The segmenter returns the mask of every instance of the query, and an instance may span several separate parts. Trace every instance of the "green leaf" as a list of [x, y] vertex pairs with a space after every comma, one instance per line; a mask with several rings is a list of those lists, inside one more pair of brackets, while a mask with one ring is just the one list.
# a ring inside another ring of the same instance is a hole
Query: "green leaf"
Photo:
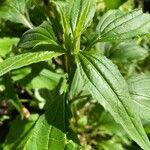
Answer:
[[27, 9], [29, 5], [29, 2], [31, 1], [27, 0], [6, 0], [2, 5], [1, 3], [0, 10], [0, 18], [2, 18], [6, 20], [10, 20], [10, 21], [23, 24], [27, 27], [32, 28], [32, 24], [31, 23], [28, 15], [28, 11]]
[[4, 37], [6, 38], [1, 38], [0, 41], [0, 56], [5, 57], [7, 53], [9, 53], [11, 50], [12, 46], [18, 43], [19, 42], [19, 38], [12, 38]]
[[126, 62], [136, 60], [141, 60], [148, 56], [148, 50], [147, 50], [144, 48], [143, 48], [135, 43], [136, 42], [122, 42], [117, 45], [111, 48], [109, 56], [112, 59], [118, 60], [120, 62]]
[[80, 53], [78, 57], [78, 68], [80, 69], [80, 73], [85, 83], [87, 88], [89, 89], [89, 93], [91, 93], [94, 99], [96, 99], [105, 109], [109, 111], [114, 118], [117, 123], [120, 123], [125, 130], [131, 138], [139, 144], [142, 148], [146, 150], [150, 149], [150, 144], [148, 139], [145, 133], [141, 122], [140, 119], [135, 110], [134, 104], [131, 99], [128, 90], [126, 83], [124, 79], [114, 64], [105, 57], [101, 56], [93, 56], [87, 53]]
[[64, 5], [60, 5], [60, 3], [55, 3], [60, 7], [59, 10], [61, 15], [61, 19], [64, 31], [68, 33], [65, 34], [69, 35], [70, 33], [76, 37], [77, 38], [90, 24], [95, 13], [96, 7], [96, 1], [94, 0], [72, 0], [74, 1], [67, 0]]
[[106, 8], [107, 10], [111, 9], [115, 9], [119, 7], [121, 5], [127, 1], [128, 0], [112, 0], [114, 1], [110, 0], [104, 0], [105, 2]]
[[24, 150], [42, 150], [51, 150], [49, 149], [56, 150], [65, 150], [63, 149], [71, 150], [73, 150], [69, 148], [72, 148], [76, 150], [78, 149], [78, 145], [74, 143], [71, 139], [67, 139], [66, 126], [66, 106], [65, 102], [64, 95], [59, 95], [57, 91], [57, 95], [48, 102], [49, 103], [46, 107], [46, 111], [45, 114], [40, 117], [35, 126], [33, 130], [32, 134], [24, 146]]
[[29, 30], [23, 34], [23, 37], [22, 37], [20, 42], [19, 42], [18, 46], [23, 49], [29, 49], [33, 48], [33, 47], [37, 49], [37, 45], [38, 47], [38, 49], [45, 50], [49, 50], [53, 51], [55, 50], [59, 50], [63, 49], [57, 44], [57, 37], [56, 37], [51, 24], [50, 22], [45, 22], [39, 26]]
[[53, 58], [54, 57], [56, 57], [61, 55], [64, 53], [58, 53], [50, 51], [46, 51], [42, 52], [31, 52], [27, 53], [14, 56], [9, 58], [5, 60], [1, 63], [0, 64], [0, 76], [1, 76], [10, 71], [16, 69], [29, 65], [33, 63], [36, 63], [42, 61], [46, 61]]
[[119, 10], [111, 10], [104, 14], [101, 18], [97, 26], [96, 32], [92, 39], [91, 39], [88, 47], [90, 47], [97, 42], [105, 41], [109, 41], [113, 42], [115, 41], [117, 42], [122, 40], [131, 38], [136, 36], [141, 35], [149, 34], [150, 32], [150, 15], [148, 14], [143, 13], [141, 9], [135, 9], [130, 12], [126, 13], [124, 13]]
[[134, 100], [136, 107], [137, 110], [141, 118], [145, 119], [146, 120], [150, 120], [150, 114], [149, 116], [150, 112], [150, 75], [148, 74], [140, 74], [138, 75], [132, 76], [128, 81], [128, 83], [129, 91], [131, 95], [133, 100]]
[[38, 119], [39, 115], [35, 114], [29, 117], [29, 119], [25, 119], [25, 117], [22, 121], [21, 117], [17, 117], [11, 124], [9, 132], [6, 138], [6, 140], [3, 148], [5, 149], [3, 150], [19, 150], [23, 149], [24, 145], [30, 136], [31, 136], [32, 132], [33, 129], [35, 124]]

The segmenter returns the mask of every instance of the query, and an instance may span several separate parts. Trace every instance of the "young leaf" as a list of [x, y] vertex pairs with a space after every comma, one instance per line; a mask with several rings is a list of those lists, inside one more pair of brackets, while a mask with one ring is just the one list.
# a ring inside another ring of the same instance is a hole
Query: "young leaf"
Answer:
[[111, 48], [109, 56], [112, 59], [118, 60], [120, 62], [126, 62], [134, 60], [141, 60], [148, 56], [148, 50], [145, 49], [138, 45], [134, 42], [122, 42], [117, 45]]
[[54, 32], [53, 31], [52, 25], [48, 22], [45, 22], [39, 26], [29, 30], [23, 34], [23, 36], [20, 41], [18, 45], [20, 48], [25, 49], [30, 49], [34, 47], [38, 46], [42, 44], [43, 45], [39, 48], [43, 48], [44, 50], [43, 44], [46, 45], [48, 45], [46, 50], [50, 50], [54, 51], [54, 48], [60, 49], [60, 47], [57, 43], [57, 39]]
[[144, 131], [141, 121], [135, 110], [134, 104], [131, 99], [128, 90], [126, 83], [124, 79], [118, 70], [113, 64], [111, 61], [109, 61], [106, 57], [100, 56], [102, 57], [98, 56], [91, 55], [87, 53], [80, 53], [78, 57], [78, 68], [80, 69], [80, 73], [89, 91], [92, 95], [105, 109], [109, 111], [116, 121], [116, 122], [120, 123], [125, 130], [131, 138], [139, 144], [142, 148], [146, 150], [150, 149], [150, 144], [145, 132]]
[[102, 16], [97, 27], [96, 32], [94, 36], [91, 40], [89, 44], [89, 48], [90, 47], [96, 42], [101, 41], [112, 41], [110, 42], [121, 40], [119, 41], [130, 38], [140, 35], [150, 34], [150, 15], [148, 14], [143, 13], [141, 9], [136, 9], [132, 11], [127, 13], [124, 13], [119, 10], [111, 10]]
[[68, 36], [71, 31], [71, 34], [75, 36], [76, 38], [88, 27], [92, 20], [92, 19], [94, 16], [96, 8], [96, 1], [94, 0], [72, 0], [74, 1], [67, 0], [65, 4], [63, 5], [58, 5], [60, 3], [56, 3], [60, 8], [59, 9], [61, 15], [61, 19], [64, 31], [68, 32], [67, 34]]
[[139, 74], [141, 75], [137, 75], [132, 77], [128, 80], [128, 83], [129, 91], [135, 103], [136, 107], [137, 110], [141, 118], [148, 120], [150, 120], [150, 114], [149, 116], [150, 112], [150, 75], [148, 74]]
[[10, 20], [10, 21], [23, 24], [27, 27], [32, 28], [33, 26], [28, 18], [29, 18], [28, 14], [28, 10], [27, 9], [29, 4], [29, 0], [6, 0], [0, 7], [0, 18], [2, 18], [6, 20]]
[[43, 52], [31, 52], [23, 54], [18, 55], [13, 57], [11, 57], [5, 60], [1, 63], [0, 64], [0, 76], [1, 76], [10, 71], [16, 69], [20, 68], [24, 66], [31, 65], [29, 64], [36, 63], [42, 61], [46, 61], [53, 58], [54, 57], [56, 57], [61, 55], [64, 53], [58, 53], [50, 51], [45, 51]]

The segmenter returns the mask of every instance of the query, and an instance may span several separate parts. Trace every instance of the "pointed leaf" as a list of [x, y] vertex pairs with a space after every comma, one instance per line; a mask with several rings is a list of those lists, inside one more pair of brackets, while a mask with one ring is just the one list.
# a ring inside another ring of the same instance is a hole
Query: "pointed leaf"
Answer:
[[64, 31], [68, 32], [67, 34], [69, 35], [70, 31], [73, 35], [74, 33], [76, 38], [77, 37], [88, 27], [92, 20], [92, 19], [94, 16], [96, 8], [96, 1], [94, 0], [72, 0], [74, 1], [67, 0], [64, 5], [60, 5], [59, 3], [55, 3], [61, 8], [58, 9], [61, 15], [61, 19], [64, 30]]
[[94, 46], [92, 45], [99, 41], [112, 41], [110, 42], [127, 39], [140, 35], [150, 34], [150, 14], [143, 13], [141, 9], [135, 9], [130, 12], [126, 13], [122, 12], [119, 10], [111, 10], [104, 14], [101, 18], [97, 27], [96, 32], [92, 39], [91, 39], [89, 43], [89, 47]]
[[33, 63], [36, 63], [42, 61], [46, 61], [53, 58], [54, 57], [56, 57], [63, 54], [64, 53], [58, 53], [50, 51], [45, 51], [43, 52], [31, 52], [23, 54], [17, 55], [13, 57], [11, 57], [5, 60], [1, 63], [0, 64], [0, 76], [1, 76], [10, 71], [16, 69], [29, 65]]
[[4, 18], [2, 19], [13, 21], [11, 22], [21, 23], [30, 28], [32, 28], [32, 25], [28, 18], [29, 18], [28, 13], [27, 14], [28, 10], [27, 9], [30, 2], [29, 0], [6, 0], [5, 2], [1, 4], [0, 9], [0, 18]]
[[53, 29], [51, 23], [47, 22], [45, 22], [39, 26], [29, 30], [23, 34], [23, 36], [20, 41], [18, 46], [21, 48], [26, 49], [30, 49], [34, 47], [39, 46], [42, 44], [42, 46], [37, 49], [41, 49], [50, 50], [54, 51], [55, 49], [58, 50], [62, 49], [57, 43], [57, 39], [54, 32], [53, 33]]
[[125, 130], [131, 138], [139, 144], [142, 148], [146, 150], [150, 149], [150, 144], [145, 132], [144, 131], [141, 121], [135, 110], [134, 104], [131, 99], [128, 90], [126, 83], [124, 79], [121, 75], [117, 68], [113, 65], [113, 63], [106, 58], [102, 56], [93, 56], [87, 53], [80, 53], [78, 57], [78, 68], [80, 69], [80, 73], [83, 79], [86, 84], [86, 86], [89, 90], [89, 91], [92, 95], [105, 109], [109, 111], [116, 121], [116, 122], [120, 123]]

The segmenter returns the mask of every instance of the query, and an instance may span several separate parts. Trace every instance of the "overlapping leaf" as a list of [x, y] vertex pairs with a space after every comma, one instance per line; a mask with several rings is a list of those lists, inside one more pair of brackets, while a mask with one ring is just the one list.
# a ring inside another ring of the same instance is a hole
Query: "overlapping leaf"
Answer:
[[139, 74], [141, 75], [137, 75], [132, 77], [128, 80], [129, 91], [135, 103], [136, 107], [137, 110], [140, 115], [141, 118], [148, 120], [150, 120], [150, 74]]
[[[56, 37], [54, 32], [53, 31], [52, 25], [48, 22], [44, 22], [44, 23], [37, 27], [29, 30], [26, 32], [25, 33], [21, 39], [21, 41], [20, 41], [18, 46], [21, 48], [25, 49], [29, 49], [34, 47], [35, 48], [39, 50], [49, 50], [53, 51], [62, 50], [63, 48], [57, 44], [57, 37]], [[38, 45], [38, 49], [37, 47]]]
[[102, 57], [91, 55], [87, 53], [80, 53], [78, 57], [78, 68], [80, 69], [80, 73], [86, 85], [86, 87], [92, 95], [105, 109], [109, 111], [116, 121], [116, 122], [120, 123], [125, 130], [130, 136], [133, 140], [137, 142], [142, 148], [146, 150], [150, 149], [150, 143], [145, 133], [141, 123], [140, 119], [135, 110], [134, 104], [131, 98], [130, 97], [126, 83], [124, 79], [121, 75], [117, 68], [113, 65], [111, 61], [104, 57]]
[[125, 41], [127, 42], [122, 42], [117, 45], [116, 46], [111, 48], [110, 53], [109, 55], [111, 59], [114, 59], [119, 61], [120, 62], [126, 62], [136, 60], [141, 60], [148, 56], [148, 50], [147, 50], [144, 48], [143, 48], [135, 43], [136, 42], [131, 42]]
[[150, 15], [148, 14], [143, 13], [141, 9], [136, 9], [132, 11], [127, 13], [124, 13], [119, 10], [111, 10], [102, 16], [97, 27], [96, 32], [96, 33], [89, 44], [90, 46], [88, 47], [91, 47], [95, 42], [102, 41], [115, 41], [122, 40], [134, 37], [140, 35], [150, 34]]
[[[58, 5], [60, 6], [59, 11], [60, 11], [62, 24], [65, 32], [69, 32], [67, 34], [69, 35], [70, 31], [76, 37], [77, 37], [82, 33], [85, 28], [87, 28], [91, 22], [95, 12], [96, 3], [95, 0], [72, 0], [74, 1], [67, 0], [65, 4], [63, 5]], [[56, 3], [57, 5], [60, 3]]]

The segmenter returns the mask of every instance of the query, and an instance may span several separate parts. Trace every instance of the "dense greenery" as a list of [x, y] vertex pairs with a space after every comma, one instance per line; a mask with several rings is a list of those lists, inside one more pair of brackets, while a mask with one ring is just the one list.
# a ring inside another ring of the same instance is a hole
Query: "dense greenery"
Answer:
[[[127, 0], [27, 0], [1, 0], [0, 3], [0, 149], [9, 150], [77, 150], [81, 149], [86, 150], [126, 150], [139, 149], [150, 150], [150, 143], [149, 139], [150, 127], [150, 43], [149, 39], [150, 35], [150, 15], [147, 11], [148, 7], [139, 1]], [[143, 7], [144, 11], [140, 8]]]

